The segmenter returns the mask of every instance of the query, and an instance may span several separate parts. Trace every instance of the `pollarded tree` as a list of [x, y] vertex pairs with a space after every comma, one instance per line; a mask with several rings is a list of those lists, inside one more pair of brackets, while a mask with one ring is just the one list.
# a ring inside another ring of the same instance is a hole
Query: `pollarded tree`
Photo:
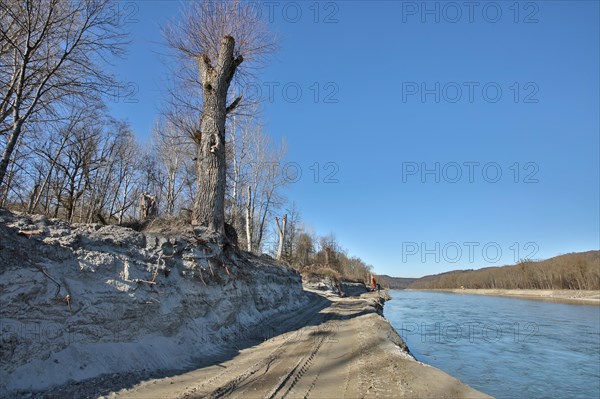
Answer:
[[237, 1], [205, 1], [189, 3], [183, 11], [179, 22], [168, 25], [164, 30], [167, 42], [179, 55], [184, 68], [194, 65], [198, 72], [202, 104], [199, 129], [192, 134], [196, 145], [196, 166], [197, 192], [193, 209], [193, 223], [204, 225], [224, 235], [225, 209], [226, 171], [225, 125], [227, 116], [233, 112], [243, 99], [241, 95], [229, 102], [230, 87], [235, 76], [240, 74], [240, 67], [242, 63], [251, 65], [257, 61], [261, 61], [274, 47], [273, 38], [267, 28], [266, 22], [244, 8], [244, 3]]

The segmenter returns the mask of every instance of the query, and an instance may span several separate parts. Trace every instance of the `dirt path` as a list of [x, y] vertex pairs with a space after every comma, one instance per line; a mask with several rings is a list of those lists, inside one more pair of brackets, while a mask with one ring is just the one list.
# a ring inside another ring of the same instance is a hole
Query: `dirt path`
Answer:
[[[416, 361], [405, 351], [403, 342], [387, 321], [377, 314], [378, 300], [369, 294], [359, 298], [344, 298], [316, 299], [301, 312], [283, 317], [275, 321], [281, 331], [286, 331], [259, 344], [240, 351], [227, 361], [172, 377], [144, 382], [130, 389], [111, 394], [111, 398], [339, 398], [379, 397], [386, 398], [411, 397], [487, 397], [445, 373]], [[297, 329], [299, 323], [304, 327]]]

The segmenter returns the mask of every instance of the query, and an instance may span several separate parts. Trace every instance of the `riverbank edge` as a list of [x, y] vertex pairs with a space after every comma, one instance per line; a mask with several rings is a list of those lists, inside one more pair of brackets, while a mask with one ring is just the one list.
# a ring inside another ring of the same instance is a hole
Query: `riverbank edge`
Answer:
[[[364, 302], [366, 311], [365, 315], [371, 314], [377, 318], [372, 320], [372, 329], [366, 330], [375, 337], [380, 336], [378, 348], [383, 351], [394, 352], [391, 348], [396, 348], [404, 354], [406, 360], [415, 365], [416, 373], [411, 373], [416, 377], [413, 382], [424, 389], [441, 381], [448, 383], [449, 394], [444, 397], [455, 398], [492, 398], [487, 394], [480, 391], [451, 374], [415, 358], [400, 334], [383, 314], [383, 310], [386, 302], [393, 299], [387, 290], [383, 290], [380, 294], [376, 292], [367, 292], [360, 295], [351, 295], [345, 299]], [[83, 398], [100, 396], [108, 398], [119, 397], [129, 398], [129, 389], [142, 385], [154, 384], [162, 380], [174, 378], [193, 371], [191, 368], [189, 371], [175, 370], [162, 370], [153, 372], [137, 373], [122, 373], [106, 374], [73, 383], [55, 386], [47, 390], [14, 392], [14, 396], [0, 396], [6, 398], [10, 397], [29, 398], [33, 396], [46, 398], [59, 397], [66, 397]], [[398, 378], [397, 374], [390, 373], [380, 367], [377, 372], [385, 372], [391, 379]], [[408, 397], [431, 397], [431, 395], [416, 394]], [[122, 380], [120, 384], [115, 384], [115, 379]], [[377, 362], [367, 362], [372, 365]], [[431, 379], [432, 373], [435, 378]]]
[[407, 289], [407, 291], [420, 291], [445, 292], [458, 294], [491, 296], [515, 298], [550, 302], [568, 304], [596, 306], [600, 306], [600, 291], [589, 290], [535, 290], [513, 289]]
[[[384, 302], [393, 299], [383, 289], [381, 293], [368, 291], [358, 295], [341, 296], [318, 293], [332, 302], [343, 301], [347, 310], [357, 304], [355, 316], [340, 319], [339, 324], [331, 330], [337, 333], [352, 331], [359, 336], [352, 338], [367, 343], [368, 351], [359, 350], [349, 356], [348, 370], [364, 375], [363, 387], [368, 387], [365, 393], [348, 397], [417, 398], [444, 397], [449, 398], [492, 398], [489, 395], [477, 390], [449, 373], [418, 360], [411, 354], [399, 333], [383, 315]], [[169, 395], [160, 397], [201, 397], [194, 384], [202, 375], [194, 374], [204, 369], [199, 369], [171, 377], [143, 381], [137, 386], [107, 395], [107, 399], [125, 398], [130, 399], [144, 399], [150, 393], [162, 392], [166, 389]], [[313, 394], [327, 392], [327, 386], [340, 394], [342, 388], [338, 382], [331, 381], [315, 388]], [[341, 345], [348, 337], [340, 337], [330, 342]], [[223, 369], [233, 369], [232, 364], [224, 363], [220, 364]], [[298, 328], [297, 332], [314, 327], [307, 325]], [[359, 363], [357, 357], [364, 357], [363, 363]], [[330, 394], [319, 397], [337, 397]], [[340, 359], [338, 353], [335, 358]], [[248, 364], [254, 363], [253, 359]], [[313, 361], [317, 361], [318, 355]], [[259, 395], [251, 397], [263, 397]]]
[[[476, 393], [493, 398], [493, 397], [471, 386], [456, 376], [434, 366], [423, 362], [415, 358], [409, 347], [400, 334], [387, 318], [384, 315], [383, 310], [386, 302], [393, 299], [389, 293], [389, 290], [384, 289], [381, 294], [375, 294], [379, 296], [376, 308], [377, 313], [389, 327], [392, 336], [388, 335], [388, 340], [394, 344], [397, 344], [396, 339], [400, 341], [400, 345], [413, 360], [424, 367], [430, 367], [455, 379]], [[361, 295], [365, 297], [365, 294]]]

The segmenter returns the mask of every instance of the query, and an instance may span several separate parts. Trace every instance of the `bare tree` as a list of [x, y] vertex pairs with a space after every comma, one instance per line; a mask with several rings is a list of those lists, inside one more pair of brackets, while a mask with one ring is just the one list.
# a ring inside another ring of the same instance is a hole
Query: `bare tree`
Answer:
[[139, 152], [139, 147], [132, 132], [127, 125], [122, 124], [119, 128], [121, 131], [118, 135], [115, 145], [116, 149], [112, 162], [115, 176], [115, 182], [114, 197], [109, 214], [109, 218], [117, 214], [117, 222], [121, 224], [127, 211], [137, 200], [135, 181], [137, 177], [139, 168], [137, 167], [136, 156]]
[[247, 190], [247, 194], [246, 217], [246, 233], [247, 247], [247, 251], [252, 252], [252, 222], [253, 218], [252, 197], [252, 187], [248, 184]]
[[58, 204], [62, 205], [66, 212], [65, 216], [67, 220], [72, 221], [75, 209], [78, 201], [89, 187], [91, 173], [98, 167], [98, 160], [96, 157], [100, 136], [102, 132], [100, 128], [93, 126], [86, 125], [76, 127], [67, 142], [67, 146], [56, 164], [57, 170], [55, 185], [55, 190]]
[[36, 149], [37, 155], [39, 156], [38, 163], [39, 173], [32, 192], [30, 202], [27, 211], [31, 213], [38, 205], [45, 192], [57, 162], [69, 140], [75, 126], [79, 119], [75, 114], [71, 122], [61, 130], [63, 134], [57, 134], [56, 137], [50, 136], [47, 143], [43, 147]]
[[269, 136], [265, 135], [259, 126], [255, 124], [245, 128], [239, 138], [244, 156], [239, 158], [241, 172], [238, 176], [239, 180], [238, 184], [243, 183], [247, 188], [245, 203], [246, 207], [246, 237], [248, 249], [258, 252], [262, 251], [263, 238], [267, 227], [267, 223], [274, 209], [280, 206], [284, 202], [281, 193], [281, 189], [287, 182], [281, 171], [281, 166], [287, 151], [286, 142], [282, 141], [280, 145], [274, 146]]
[[153, 195], [157, 214], [162, 202], [162, 187], [164, 187], [164, 174], [159, 162], [157, 153], [148, 148], [141, 158], [139, 166], [140, 177], [139, 178], [138, 189], [141, 194]]
[[226, 169], [225, 127], [227, 115], [232, 113], [243, 99], [240, 95], [228, 103], [231, 84], [242, 63], [251, 64], [262, 59], [273, 49], [273, 41], [265, 22], [243, 9], [243, 4], [239, 1], [203, 1], [189, 3], [182, 13], [180, 22], [166, 27], [164, 32], [169, 45], [176, 50], [185, 65], [194, 64], [199, 74], [199, 82], [202, 94], [202, 107], [199, 129], [193, 133], [196, 149], [197, 192], [192, 217], [194, 223], [205, 225], [214, 230], [224, 234], [225, 212]]
[[157, 154], [158, 160], [164, 169], [165, 175], [164, 198], [165, 196], [165, 212], [169, 215], [173, 215], [179, 197], [185, 188], [186, 182], [186, 173], [189, 168], [188, 164], [192, 162], [193, 152], [189, 136], [179, 130], [174, 124], [169, 121], [159, 121], [155, 128], [155, 140], [154, 149]]
[[229, 139], [227, 143], [227, 157], [230, 161], [228, 164], [227, 179], [229, 186], [229, 197], [226, 197], [227, 203], [226, 212], [229, 222], [236, 231], [241, 231], [243, 227], [242, 206], [240, 201], [243, 197], [242, 191], [244, 187], [242, 167], [248, 155], [247, 141], [244, 139], [247, 126], [244, 122], [250, 120], [249, 116], [245, 118], [234, 115], [230, 120], [230, 130]]
[[298, 268], [302, 269], [303, 268], [310, 265], [313, 261], [312, 257], [315, 251], [315, 239], [312, 234], [306, 231], [302, 230], [298, 233], [296, 240], [295, 248], [295, 252], [293, 256], [294, 260], [294, 264], [296, 264]]
[[81, 128], [86, 125], [97, 125], [102, 118], [100, 113], [101, 109], [92, 107], [84, 108], [73, 107], [67, 111], [70, 117], [65, 121], [52, 121], [42, 124], [36, 124], [35, 127], [46, 132], [37, 131], [35, 135], [35, 140], [28, 140], [31, 150], [36, 156], [37, 173], [38, 175], [34, 182], [27, 211], [32, 212], [36, 209], [44, 196], [48, 197], [48, 191], [51, 178], [54, 174], [57, 163], [66, 149], [70, 144], [71, 139], [76, 130]]
[[329, 268], [331, 268], [337, 271], [342, 272], [340, 263], [338, 257], [339, 254], [343, 253], [343, 250], [340, 246], [334, 234], [332, 232], [326, 236], [320, 237], [319, 242], [320, 251], [317, 253], [316, 258], [317, 262]]
[[111, 0], [0, 0], [0, 85], [0, 134], [7, 134], [0, 162], [0, 184], [3, 183], [13, 152], [26, 124], [60, 117], [60, 106], [68, 102], [83, 104], [99, 101], [99, 94], [110, 89], [114, 81], [99, 62], [110, 56], [122, 54], [126, 38], [121, 29], [121, 18], [115, 15]]
[[[122, 179], [130, 168], [124, 167], [129, 162], [121, 159], [121, 155], [126, 157], [128, 152], [123, 150], [130, 141], [131, 135], [130, 128], [124, 123], [117, 123], [109, 119], [102, 122], [102, 132], [99, 138], [95, 156], [97, 164], [90, 176], [90, 182], [88, 186], [87, 199], [84, 195], [80, 212], [80, 220], [89, 222], [110, 220], [114, 213], [121, 188]], [[85, 209], [86, 216], [82, 215]], [[124, 136], [122, 141], [120, 135]]]
[[296, 204], [294, 202], [286, 209], [287, 215], [289, 215], [286, 225], [286, 231], [284, 243], [283, 254], [284, 259], [288, 261], [288, 262], [292, 262], [294, 253], [295, 253], [296, 238], [299, 232], [299, 226], [301, 219], [299, 210]]
[[287, 214], [286, 214], [282, 217], [281, 226], [279, 220], [277, 217], [275, 218], [276, 222], [277, 229], [279, 237], [278, 249], [277, 254], [277, 260], [281, 260], [282, 258], [283, 251], [285, 239], [286, 231], [287, 218]]

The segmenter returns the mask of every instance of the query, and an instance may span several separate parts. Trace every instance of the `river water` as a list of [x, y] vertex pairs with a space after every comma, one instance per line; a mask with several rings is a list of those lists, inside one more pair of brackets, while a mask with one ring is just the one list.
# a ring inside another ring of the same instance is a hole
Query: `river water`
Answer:
[[498, 398], [600, 398], [600, 306], [573, 305], [509, 298], [421, 291], [403, 291], [391, 290], [392, 300], [385, 303], [384, 314], [402, 337], [417, 360], [441, 369], [477, 389]]

